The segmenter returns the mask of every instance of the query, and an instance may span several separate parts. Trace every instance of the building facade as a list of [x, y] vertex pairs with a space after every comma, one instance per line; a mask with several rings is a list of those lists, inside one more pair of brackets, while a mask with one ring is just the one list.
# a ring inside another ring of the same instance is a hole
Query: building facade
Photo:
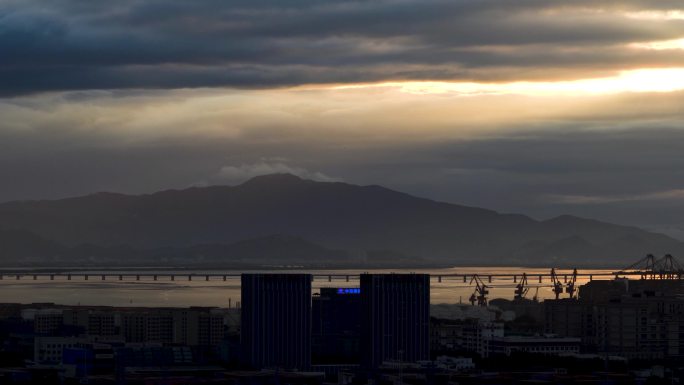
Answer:
[[319, 295], [314, 295], [312, 301], [312, 359], [314, 364], [358, 364], [360, 360], [361, 316], [360, 288], [322, 288]]
[[504, 337], [494, 337], [490, 339], [488, 349], [487, 356], [496, 355], [502, 355], [509, 356], [515, 353], [526, 353], [548, 355], [577, 354], [580, 352], [580, 347], [581, 339], [570, 337], [538, 336], [506, 336]]
[[241, 280], [241, 341], [245, 363], [257, 369], [274, 367], [305, 370], [311, 366], [311, 286], [312, 276], [308, 274], [243, 274]]
[[684, 357], [684, 293], [683, 280], [627, 280], [622, 279], [610, 281], [593, 281], [581, 287], [578, 300], [548, 300], [544, 302], [546, 317], [545, 331], [559, 335], [581, 338], [583, 350], [587, 352], [615, 355], [628, 358], [645, 359], [654, 359]]
[[362, 365], [368, 368], [377, 368], [385, 361], [404, 361], [413, 362], [429, 359], [430, 347], [430, 336], [429, 332], [430, 278], [428, 274], [361, 274], [360, 279], [360, 288], [362, 320], [361, 348], [362, 354]]
[[431, 349], [438, 351], [454, 351], [473, 352], [483, 357], [487, 357], [491, 351], [490, 344], [493, 338], [504, 337], [504, 322], [490, 321], [474, 318], [468, 318], [461, 320], [439, 319], [432, 318], [431, 322]]

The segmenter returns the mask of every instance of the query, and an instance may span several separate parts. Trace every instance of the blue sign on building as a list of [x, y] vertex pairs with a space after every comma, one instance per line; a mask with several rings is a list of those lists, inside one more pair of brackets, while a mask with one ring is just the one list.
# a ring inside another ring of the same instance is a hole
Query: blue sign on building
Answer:
[[337, 290], [337, 294], [360, 294], [361, 290], [360, 288], [338, 288]]

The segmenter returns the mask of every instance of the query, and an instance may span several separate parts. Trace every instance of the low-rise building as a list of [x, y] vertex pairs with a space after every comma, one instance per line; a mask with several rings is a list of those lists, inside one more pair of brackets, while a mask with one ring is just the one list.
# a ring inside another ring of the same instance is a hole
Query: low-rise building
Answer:
[[609, 281], [593, 281], [580, 287], [579, 299], [551, 300], [544, 301], [546, 318], [545, 328], [547, 332], [564, 336], [581, 338], [583, 351], [593, 353], [624, 356], [628, 358], [653, 359], [684, 357], [684, 279], [665, 280], [655, 279], [633, 280], [620, 279]]
[[34, 361], [39, 364], [61, 364], [64, 350], [68, 348], [74, 348], [91, 341], [87, 338], [83, 337], [72, 337], [48, 336], [46, 337], [36, 337], [34, 340]]
[[433, 318], [431, 321], [431, 344], [434, 351], [465, 351], [477, 353], [481, 356], [486, 357], [490, 350], [489, 344], [492, 338], [504, 336], [504, 323], [496, 321], [487, 321], [482, 319], [470, 318], [462, 320], [457, 320], [437, 319]]
[[[63, 313], [61, 309], [40, 309], [33, 312], [34, 332], [39, 335], [56, 335], [60, 329], [62, 329], [64, 322]], [[28, 312], [26, 313], [31, 314], [32, 312]]]
[[489, 355], [504, 355], [509, 356], [515, 353], [530, 353], [548, 355], [575, 354], [579, 353], [581, 340], [580, 338], [549, 336], [506, 336], [502, 337], [494, 337], [489, 342]]

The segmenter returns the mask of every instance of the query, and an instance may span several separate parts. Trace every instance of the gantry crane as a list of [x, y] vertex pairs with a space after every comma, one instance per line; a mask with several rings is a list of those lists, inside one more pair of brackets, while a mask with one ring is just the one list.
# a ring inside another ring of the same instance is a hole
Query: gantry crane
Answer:
[[661, 273], [661, 278], [670, 279], [681, 279], [684, 273], [684, 269], [672, 255], [668, 254], [658, 261], [658, 262]]
[[575, 286], [577, 281], [577, 269], [574, 269], [571, 279], [566, 285], [566, 293], [569, 294], [569, 298], [575, 298], [575, 295], [577, 290]]
[[487, 296], [489, 292], [486, 285], [484, 283], [479, 277], [478, 275], [474, 275], [470, 281], [471, 286], [475, 281], [476, 287], [475, 291], [470, 297], [471, 305], [476, 305], [486, 307], [488, 303], [487, 300]]
[[558, 277], [556, 273], [555, 268], [551, 268], [551, 278], [553, 286], [553, 292], [555, 295], [555, 299], [559, 299], [560, 295], [563, 293], [564, 289], [563, 290], [563, 285]]
[[668, 254], [657, 260], [653, 254], [649, 254], [644, 258], [643, 258], [631, 265], [613, 274], [622, 276], [639, 275], [642, 280], [647, 279], [653, 280], [658, 279], [682, 279], [684, 276], [684, 267], [672, 255]]
[[526, 273], [523, 273], [523, 275], [519, 283], [516, 285], [514, 299], [516, 300], [520, 300], [524, 299], [527, 294], [529, 290], [528, 282]]

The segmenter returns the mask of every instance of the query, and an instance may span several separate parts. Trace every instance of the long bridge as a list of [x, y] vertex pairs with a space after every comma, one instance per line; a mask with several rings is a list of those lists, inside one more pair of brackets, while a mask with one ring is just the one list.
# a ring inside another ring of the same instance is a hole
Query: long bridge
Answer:
[[[456, 281], [468, 282], [477, 279], [491, 283], [495, 280], [511, 280], [515, 283], [524, 278], [531, 280], [536, 279], [540, 283], [562, 279], [565, 283], [571, 278], [592, 280], [595, 278], [599, 279], [629, 277], [671, 279], [684, 277], [684, 267], [672, 256], [668, 254], [659, 259], [650, 254], [635, 263], [621, 270], [612, 272], [605, 271], [601, 272], [594, 271], [586, 272], [576, 269], [558, 269], [552, 268], [548, 273], [491, 273], [484, 271], [480, 273], [467, 272], [461, 273], [440, 273], [431, 275], [432, 280], [437, 282]], [[203, 279], [207, 281], [236, 279], [241, 276], [241, 272], [219, 273], [199, 273], [193, 269], [185, 271], [181, 269], [164, 272], [157, 272], [146, 269], [117, 270], [111, 269], [96, 272], [82, 268], [78, 271], [62, 269], [60, 271], [4, 269], [0, 269], [0, 280], [9, 279], [21, 280], [28, 279], [71, 280], [77, 278], [85, 280], [95, 279], [120, 281], [133, 279], [137, 281], [149, 279], [155, 281], [166, 278], [171, 281], [182, 279], [189, 281]], [[325, 280], [331, 281], [344, 281], [348, 282], [352, 279], [358, 279], [358, 273], [323, 273], [313, 270], [312, 276], [315, 281]], [[312, 269], [302, 269], [303, 273]], [[287, 273], [288, 269], [281, 272]]]
[[[12, 279], [17, 280], [66, 280], [70, 281], [78, 279], [83, 280], [119, 281], [164, 280], [174, 281], [179, 280], [193, 281], [198, 279], [207, 281], [239, 279], [242, 273], [214, 273], [176, 272], [152, 273], [144, 271], [128, 270], [124, 272], [41, 272], [0, 270], [0, 280]], [[535, 278], [540, 283], [551, 280], [553, 276], [561, 277], [565, 282], [574, 275], [578, 278], [587, 278], [591, 280], [595, 278], [620, 277], [619, 273], [583, 273], [579, 271], [575, 274], [571, 272], [561, 273], [536, 273], [532, 274], [520, 273], [452, 273], [431, 275], [431, 279], [439, 283], [450, 281], [469, 282], [474, 276], [491, 283], [495, 280], [511, 280], [515, 283], [525, 275], [528, 279]], [[359, 274], [321, 273], [312, 274], [313, 281], [344, 281], [349, 282], [359, 279]], [[636, 273], [628, 275], [639, 275]]]
[[[525, 298], [529, 290], [550, 287], [557, 298], [565, 293], [571, 298], [575, 297], [579, 283], [600, 279], [604, 280], [621, 278], [644, 279], [684, 279], [684, 270], [674, 257], [668, 254], [657, 260], [652, 254], [619, 271], [566, 269], [558, 270], [553, 268], [545, 273], [536, 268], [534, 272], [495, 272], [496, 268], [489, 270], [485, 268], [478, 273], [464, 267], [465, 272], [450, 272], [431, 274], [431, 285], [449, 285], [460, 284], [464, 287], [472, 287], [474, 291], [469, 302], [486, 305], [489, 288], [514, 288], [514, 298]], [[33, 281], [52, 282], [132, 282], [146, 281], [187, 282], [193, 281], [230, 282], [235, 283], [241, 276], [241, 272], [234, 271], [220, 272], [203, 272], [195, 270], [172, 270], [168, 271], [150, 270], [69, 270], [52, 271], [46, 270], [0, 270], [0, 281], [23, 281], [28, 283]], [[300, 270], [279, 270], [278, 273], [299, 272], [311, 274], [313, 281], [321, 284], [328, 283], [355, 283], [359, 281], [359, 276], [363, 272], [328, 272]]]

